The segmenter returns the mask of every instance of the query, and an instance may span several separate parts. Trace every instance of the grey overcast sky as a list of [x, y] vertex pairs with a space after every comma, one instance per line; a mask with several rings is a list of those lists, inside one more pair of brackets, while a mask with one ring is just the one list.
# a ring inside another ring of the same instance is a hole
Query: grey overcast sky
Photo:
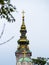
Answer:
[[40, 57], [47, 57], [45, 58], [49, 57], [49, 0], [11, 0], [11, 3], [16, 6], [18, 12], [12, 13], [16, 20], [16, 22], [14, 23], [9, 23], [4, 19], [0, 19], [0, 35], [3, 28], [4, 22], [6, 24], [3, 36], [2, 37], [0, 40], [0, 44], [1, 43], [7, 40], [13, 36], [15, 36], [14, 39], [7, 43], [3, 45], [0, 45], [0, 65], [16, 65], [16, 61], [15, 52], [18, 46], [17, 41], [18, 40], [20, 36], [20, 32], [19, 32], [22, 21], [22, 13], [21, 13], [23, 9], [25, 12], [25, 23], [27, 30], [27, 38], [28, 38], [30, 42], [29, 47], [32, 52], [32, 56], [33, 58]]

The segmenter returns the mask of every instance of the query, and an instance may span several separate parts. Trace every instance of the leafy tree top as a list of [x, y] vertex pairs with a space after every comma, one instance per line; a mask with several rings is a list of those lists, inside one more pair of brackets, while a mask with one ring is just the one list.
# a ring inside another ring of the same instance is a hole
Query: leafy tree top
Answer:
[[0, 18], [4, 18], [9, 22], [13, 21], [11, 22], [15, 21], [15, 19], [12, 15], [11, 13], [15, 11], [16, 9], [11, 3], [10, 5], [10, 0], [0, 0]]

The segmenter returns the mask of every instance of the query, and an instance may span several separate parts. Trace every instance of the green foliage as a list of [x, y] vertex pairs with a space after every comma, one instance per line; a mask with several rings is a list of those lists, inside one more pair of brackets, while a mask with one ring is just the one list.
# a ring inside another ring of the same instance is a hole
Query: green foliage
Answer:
[[37, 59], [32, 59], [32, 62], [35, 64], [41, 65], [45, 65], [47, 61], [47, 59], [45, 58], [37, 57]]
[[15, 11], [16, 9], [13, 5], [9, 3], [11, 1], [7, 0], [0, 0], [0, 6], [1, 4], [0, 13], [0, 18], [4, 18], [9, 22], [10, 22], [13, 21], [11, 22], [15, 21], [15, 20], [11, 13]]
[[0, 4], [4, 4], [4, 0], [0, 0]]

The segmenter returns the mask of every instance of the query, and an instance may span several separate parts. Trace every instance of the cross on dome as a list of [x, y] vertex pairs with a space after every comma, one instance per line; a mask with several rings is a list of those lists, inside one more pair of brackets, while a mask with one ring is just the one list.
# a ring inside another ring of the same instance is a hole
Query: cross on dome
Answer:
[[25, 13], [23, 9], [22, 14], [22, 16], [24, 16], [24, 12]]

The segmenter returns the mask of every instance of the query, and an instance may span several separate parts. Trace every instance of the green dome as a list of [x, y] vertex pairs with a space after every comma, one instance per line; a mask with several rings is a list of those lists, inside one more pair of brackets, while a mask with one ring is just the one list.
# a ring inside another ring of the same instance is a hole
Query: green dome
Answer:
[[32, 60], [30, 58], [26, 57], [25, 58], [21, 58], [17, 61], [19, 62], [23, 62], [24, 61], [28, 62], [32, 62]]

